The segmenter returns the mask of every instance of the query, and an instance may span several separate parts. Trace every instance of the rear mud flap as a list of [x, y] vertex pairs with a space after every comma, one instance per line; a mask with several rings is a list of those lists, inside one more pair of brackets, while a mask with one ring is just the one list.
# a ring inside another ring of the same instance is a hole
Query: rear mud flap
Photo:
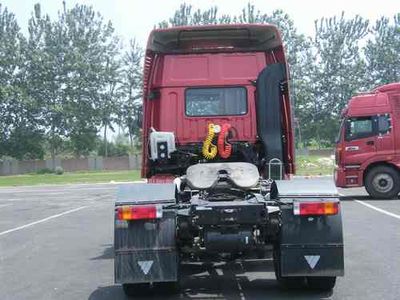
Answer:
[[282, 223], [279, 250], [280, 248], [280, 259], [282, 276], [344, 276], [344, 262], [343, 239], [341, 213], [325, 216], [303, 216], [293, 215], [293, 205], [282, 206]]
[[152, 250], [136, 251], [124, 253], [117, 253], [115, 257], [115, 279], [116, 283], [129, 283], [152, 282], [161, 282], [176, 281], [178, 280], [177, 259], [176, 251], [156, 249], [158, 250]]
[[[114, 246], [115, 256], [114, 267], [115, 283], [141, 283], [164, 282], [178, 281], [178, 268], [179, 264], [176, 246], [176, 214], [175, 209], [169, 209], [164, 207], [175, 203], [175, 188], [174, 184], [133, 184], [120, 187], [115, 210], [114, 241]], [[163, 206], [161, 218], [144, 219], [127, 221], [118, 219], [117, 208], [123, 205], [154, 205]]]
[[286, 248], [281, 244], [281, 268], [282, 276], [344, 276], [343, 246], [315, 247], [309, 247], [305, 248], [301, 246], [297, 246], [292, 245]]

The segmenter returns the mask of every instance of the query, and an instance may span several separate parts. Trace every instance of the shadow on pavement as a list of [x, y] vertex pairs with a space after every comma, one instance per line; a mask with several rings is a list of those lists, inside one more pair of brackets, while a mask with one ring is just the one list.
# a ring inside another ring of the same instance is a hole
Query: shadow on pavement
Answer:
[[363, 200], [373, 200], [368, 196], [363, 196], [353, 195], [349, 196], [345, 195], [347, 196], [340, 196], [340, 201], [346, 201]]
[[111, 300], [130, 299], [125, 296], [125, 295], [121, 287], [122, 286], [115, 285], [111, 286], [99, 287], [89, 296], [88, 300]]
[[[261, 261], [255, 261], [239, 263], [226, 263], [215, 267], [211, 264], [184, 264], [182, 267], [182, 276], [180, 294], [175, 294], [159, 293], [159, 290], [155, 289], [148, 295], [138, 297], [134, 299], [224, 299], [232, 300], [237, 299], [328, 299], [332, 294], [332, 292], [322, 292], [309, 291], [304, 289], [288, 290], [281, 289], [274, 278], [273, 271], [272, 260], [263, 260]], [[89, 300], [122, 299], [129, 299], [124, 294], [120, 285], [100, 287], [89, 296]], [[263, 274], [257, 274], [257, 279], [250, 280], [246, 273], [255, 272]]]
[[109, 259], [113, 259], [114, 257], [114, 246], [111, 244], [107, 244], [105, 245], [101, 245], [106, 248], [104, 249], [102, 254], [96, 257], [91, 258], [91, 260]]
[[343, 201], [352, 201], [356, 200], [376, 202], [380, 202], [384, 201], [387, 202], [391, 202], [391, 201], [395, 202], [399, 201], [399, 197], [395, 199], [379, 199], [371, 198], [370, 196], [360, 195], [348, 195], [344, 196], [340, 196], [340, 200]]

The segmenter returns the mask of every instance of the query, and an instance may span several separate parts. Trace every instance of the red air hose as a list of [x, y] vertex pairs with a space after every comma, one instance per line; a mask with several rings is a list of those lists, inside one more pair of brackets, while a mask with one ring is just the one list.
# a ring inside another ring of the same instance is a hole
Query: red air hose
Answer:
[[218, 152], [220, 156], [221, 157], [225, 159], [229, 158], [232, 152], [232, 145], [227, 142], [226, 141], [227, 135], [231, 126], [229, 123], [226, 123], [222, 125], [221, 132], [219, 133], [218, 140]]

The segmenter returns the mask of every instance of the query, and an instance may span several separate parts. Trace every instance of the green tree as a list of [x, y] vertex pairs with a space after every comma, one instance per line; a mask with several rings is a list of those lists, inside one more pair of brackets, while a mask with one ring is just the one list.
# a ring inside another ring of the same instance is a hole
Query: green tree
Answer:
[[36, 104], [28, 94], [26, 88], [26, 83], [25, 79], [26, 75], [24, 63], [25, 62], [26, 42], [21, 33], [14, 15], [0, 5], [0, 155], [7, 155], [19, 158], [42, 158], [44, 153], [42, 144], [43, 136], [38, 120], [38, 108]]
[[28, 68], [30, 93], [43, 107], [42, 116], [51, 146], [51, 152], [53, 159], [65, 139], [69, 139], [73, 151], [77, 156], [86, 154], [95, 149], [97, 132], [100, 126], [109, 126], [112, 112], [110, 107], [115, 97], [114, 92], [117, 71], [118, 42], [111, 23], [104, 22], [103, 18], [90, 7], [83, 5], [77, 5], [70, 9], [66, 9], [65, 1], [63, 8], [59, 13], [57, 20], [51, 21], [49, 17], [41, 15], [40, 5], [36, 5], [34, 14], [29, 23], [29, 63]]
[[40, 4], [36, 4], [28, 26], [29, 33], [26, 56], [27, 61], [25, 67], [28, 92], [30, 96], [34, 99], [39, 107], [41, 107], [40, 117], [43, 127], [46, 128], [46, 135], [49, 142], [53, 161], [62, 143], [62, 139], [66, 134], [66, 118], [63, 109], [64, 91], [61, 87], [63, 86], [64, 74], [65, 44], [64, 35], [56, 33], [55, 26], [47, 15], [43, 16], [41, 12], [41, 8]]
[[[108, 155], [113, 157], [120, 156], [126, 156], [129, 154], [130, 150], [129, 142], [127, 139], [126, 135], [122, 134], [120, 134], [115, 137], [114, 142], [107, 141], [107, 147]], [[105, 156], [105, 146], [104, 141], [100, 141], [98, 151], [98, 155], [103, 156]]]
[[120, 60], [114, 59], [109, 59], [104, 70], [104, 79], [105, 79], [103, 91], [100, 97], [99, 110], [101, 122], [103, 129], [104, 157], [108, 156], [107, 130], [110, 129], [114, 132], [114, 128], [113, 124], [119, 121], [117, 117], [121, 103], [122, 92], [121, 89], [122, 77], [121, 79], [122, 68]]
[[[161, 28], [190, 25], [201, 25], [216, 24], [221, 23], [217, 16], [218, 10], [216, 6], [210, 8], [203, 11], [199, 9], [194, 11], [192, 5], [184, 3], [180, 5], [180, 8], [175, 11], [174, 16], [170, 18], [159, 23], [158, 26]], [[230, 21], [227, 23], [231, 23]]]
[[372, 37], [368, 41], [364, 49], [367, 64], [366, 81], [369, 85], [369, 89], [379, 85], [400, 81], [400, 12], [393, 17], [393, 22], [391, 22], [389, 18], [383, 17], [375, 22], [375, 26], [371, 29]]
[[65, 32], [66, 40], [66, 58], [65, 62], [66, 72], [65, 89], [66, 93], [64, 109], [68, 123], [68, 136], [71, 140], [74, 151], [77, 155], [82, 154], [87, 154], [96, 147], [96, 137], [99, 126], [108, 127], [112, 121], [111, 117], [115, 109], [114, 101], [117, 96], [116, 89], [118, 82], [119, 63], [117, 59], [119, 52], [119, 42], [111, 22], [105, 22], [103, 18], [90, 7], [83, 5], [77, 5], [71, 9], [65, 9], [60, 16], [58, 23], [60, 27], [59, 33]]
[[[119, 119], [124, 127], [127, 128], [131, 149], [134, 150], [134, 139], [140, 136], [140, 131], [142, 115], [142, 83], [143, 85], [142, 76], [142, 67], [143, 51], [136, 41], [132, 40], [129, 48], [125, 53], [123, 57], [124, 70], [123, 74], [122, 89], [123, 92], [122, 105], [120, 104]], [[136, 145], [137, 148], [140, 145]]]
[[368, 34], [368, 21], [358, 16], [351, 19], [346, 19], [343, 12], [340, 17], [335, 17], [327, 19], [324, 18], [315, 22], [314, 56], [314, 63], [309, 65], [310, 71], [310, 81], [312, 92], [308, 103], [304, 103], [306, 110], [303, 115], [303, 123], [306, 128], [306, 138], [311, 139], [313, 136], [321, 146], [324, 143], [333, 143], [339, 126], [340, 113], [347, 103], [348, 99], [358, 91], [362, 90], [365, 85], [363, 78], [366, 71], [365, 64], [360, 54], [360, 41]]

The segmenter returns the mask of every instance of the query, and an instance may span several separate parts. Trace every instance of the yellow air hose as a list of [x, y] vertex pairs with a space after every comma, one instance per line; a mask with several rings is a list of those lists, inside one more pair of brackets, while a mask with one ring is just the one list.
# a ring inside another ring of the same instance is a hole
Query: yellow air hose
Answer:
[[215, 135], [214, 126], [214, 124], [210, 123], [208, 126], [208, 134], [206, 138], [203, 143], [202, 152], [203, 156], [207, 159], [210, 160], [216, 157], [218, 151], [217, 146], [213, 145], [212, 142], [213, 139]]

